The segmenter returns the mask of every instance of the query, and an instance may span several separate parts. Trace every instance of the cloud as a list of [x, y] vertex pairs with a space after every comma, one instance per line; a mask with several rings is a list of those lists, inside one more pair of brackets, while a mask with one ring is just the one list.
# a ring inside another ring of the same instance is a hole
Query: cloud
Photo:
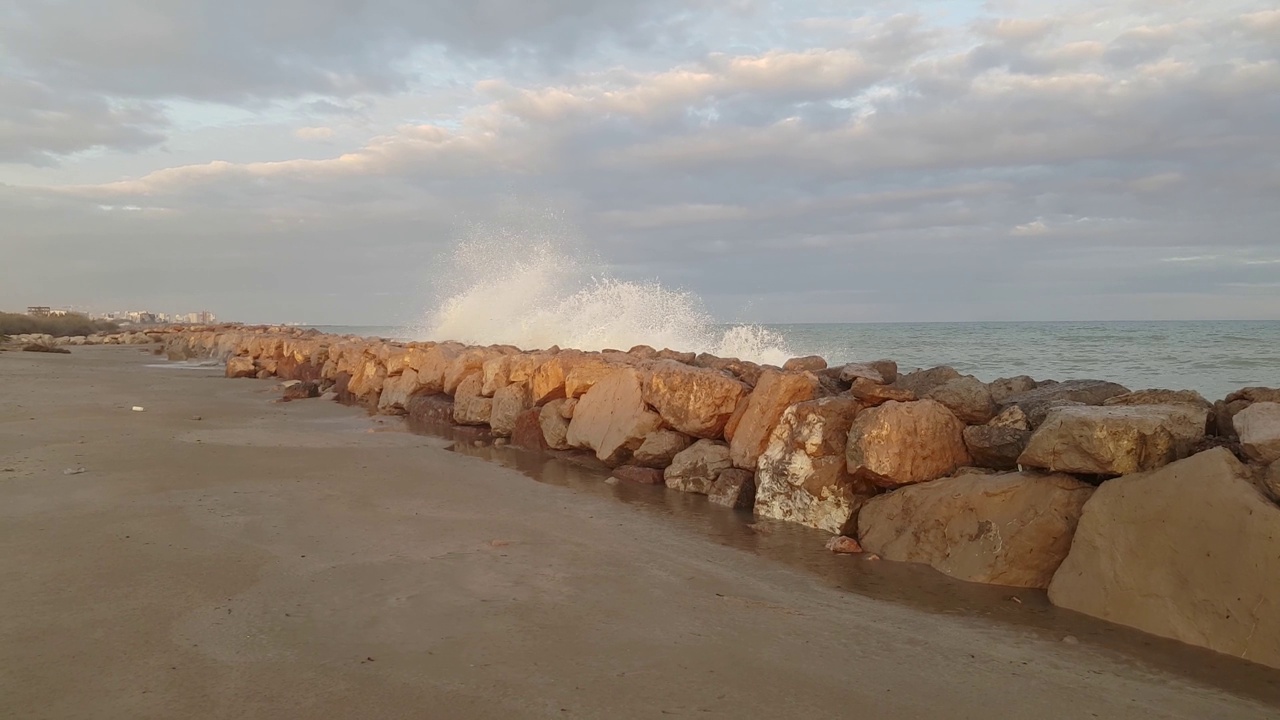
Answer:
[[132, 151], [159, 144], [163, 139], [161, 131], [168, 123], [155, 107], [146, 103], [110, 102], [102, 98], [63, 95], [45, 85], [0, 74], [0, 163], [17, 162], [39, 165], [54, 165], [60, 157], [89, 150], [102, 149]]
[[[269, 56], [258, 79], [228, 67], [209, 78], [177, 61], [143, 87], [124, 87], [120, 78], [68, 75], [82, 59], [24, 81], [30, 86], [62, 89], [45, 102], [72, 102], [64, 143], [13, 158], [67, 164], [0, 191], [0, 209], [22, 233], [23, 256], [37, 269], [75, 248], [110, 269], [122, 247], [157, 268], [193, 259], [226, 273], [297, 267], [274, 291], [309, 317], [379, 322], [403, 318], [430, 259], [466, 227], [499, 215], [514, 245], [556, 233], [587, 238], [604, 263], [640, 279], [657, 277], [705, 295], [716, 312], [735, 314], [746, 296], [761, 320], [922, 319], [1061, 317], [1076, 312], [1266, 315], [1266, 273], [1274, 273], [1280, 170], [1263, 149], [1280, 146], [1280, 70], [1269, 11], [1239, 0], [1191, 12], [1166, 3], [1025, 3], [1020, 10], [940, 23], [913, 2], [888, 2], [883, 13], [851, 17], [842, 3], [747, 3], [738, 8], [602, 3], [589, 18], [568, 18], [571, 0], [548, 0], [519, 9], [529, 28], [460, 7], [438, 17], [460, 35], [442, 40], [407, 15], [382, 56], [360, 37], [326, 50], [289, 25], [271, 45], [256, 27], [217, 41], [220, 48], [244, 42], [249, 58]], [[255, 107], [216, 128], [231, 140], [205, 148], [206, 137], [156, 108], [175, 97], [192, 95]], [[364, 22], [321, 2], [314, 18], [294, 18], [322, 38], [344, 16], [354, 32]], [[269, 290], [246, 297], [213, 288], [209, 305], [249, 317]], [[150, 54], [183, 28], [146, 21], [127, 32], [156, 34]], [[314, 288], [314, 278], [342, 278], [342, 291], [331, 297]], [[297, 77], [272, 64], [292, 53], [300, 60]], [[112, 281], [83, 269], [83, 287], [108, 287]], [[126, 173], [110, 153], [139, 152]], [[61, 38], [68, 29], [53, 23], [36, 33]], [[21, 286], [9, 286], [0, 297], [19, 305]], [[148, 149], [167, 131], [166, 154]], [[27, 68], [36, 50], [18, 49]], [[164, 18], [181, 21], [181, 2]], [[545, 215], [566, 219], [547, 230]]]
[[295, 131], [295, 136], [303, 140], [326, 140], [332, 138], [335, 133], [333, 129], [328, 127], [303, 127]]

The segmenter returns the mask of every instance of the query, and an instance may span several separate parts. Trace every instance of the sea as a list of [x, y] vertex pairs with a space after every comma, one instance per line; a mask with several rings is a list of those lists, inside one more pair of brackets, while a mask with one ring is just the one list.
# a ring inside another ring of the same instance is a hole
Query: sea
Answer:
[[[1118, 382], [1132, 389], [1162, 388], [1196, 390], [1212, 402], [1240, 388], [1252, 386], [1280, 387], [1280, 321], [1203, 321], [1101, 322], [994, 322], [723, 325], [709, 322], [699, 330], [679, 333], [684, 343], [672, 349], [700, 351], [776, 364], [792, 356], [821, 355], [832, 365], [885, 358], [895, 360], [903, 371], [945, 364], [986, 381], [1018, 375], [1030, 375], [1038, 380], [1099, 379]], [[549, 337], [524, 337], [504, 322], [502, 330], [487, 335], [481, 322], [474, 334], [454, 331], [447, 336], [432, 332], [431, 323], [410, 327], [378, 326], [313, 326], [324, 332], [409, 340], [458, 339], [467, 342], [509, 343], [531, 348], [550, 346]], [[569, 337], [557, 344], [585, 349], [626, 348], [642, 343], [661, 348], [670, 334], [657, 329], [647, 343], [643, 326], [625, 336], [613, 331], [598, 333], [599, 341], [573, 343]], [[593, 336], [570, 333], [586, 340]], [[627, 340], [610, 344], [606, 339]]]

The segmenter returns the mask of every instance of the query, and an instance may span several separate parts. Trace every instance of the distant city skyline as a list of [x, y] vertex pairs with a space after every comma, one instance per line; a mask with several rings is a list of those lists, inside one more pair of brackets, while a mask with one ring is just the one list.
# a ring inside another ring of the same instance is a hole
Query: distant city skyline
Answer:
[[214, 313], [205, 310], [181, 313], [154, 312], [147, 310], [131, 310], [97, 311], [88, 308], [69, 305], [56, 306], [27, 305], [26, 310], [27, 314], [39, 316], [47, 315], [52, 316], [71, 314], [83, 315], [93, 320], [104, 320], [137, 324], [158, 323], [175, 323], [208, 324], [217, 322], [218, 318]]

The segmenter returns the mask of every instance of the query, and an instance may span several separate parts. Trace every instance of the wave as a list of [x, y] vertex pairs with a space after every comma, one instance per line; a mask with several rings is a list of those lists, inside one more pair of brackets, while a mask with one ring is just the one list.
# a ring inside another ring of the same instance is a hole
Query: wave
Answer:
[[708, 353], [779, 366], [793, 355], [780, 335], [756, 325], [717, 326], [698, 296], [690, 292], [668, 288], [656, 281], [630, 281], [611, 276], [587, 254], [560, 237], [529, 237], [516, 231], [477, 231], [456, 246], [447, 260], [436, 267], [433, 304], [419, 325], [411, 328], [413, 335], [423, 340], [455, 340], [470, 344], [510, 344], [526, 350], [556, 346], [586, 350], [625, 349], [638, 345]]

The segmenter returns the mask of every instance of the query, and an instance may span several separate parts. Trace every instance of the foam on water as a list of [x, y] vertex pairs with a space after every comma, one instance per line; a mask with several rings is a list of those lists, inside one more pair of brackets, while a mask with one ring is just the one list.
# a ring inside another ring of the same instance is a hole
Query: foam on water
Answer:
[[432, 340], [455, 340], [470, 344], [507, 344], [527, 349], [556, 346], [586, 350], [627, 349], [636, 345], [700, 352], [778, 365], [792, 356], [780, 335], [758, 326], [718, 327], [695, 294], [668, 288], [655, 281], [639, 282], [619, 279], [604, 272], [586, 254], [572, 250], [569, 243], [557, 237], [529, 237], [504, 231], [478, 233], [456, 246], [449, 260], [436, 270], [434, 305], [420, 325], [410, 330], [415, 337]]

